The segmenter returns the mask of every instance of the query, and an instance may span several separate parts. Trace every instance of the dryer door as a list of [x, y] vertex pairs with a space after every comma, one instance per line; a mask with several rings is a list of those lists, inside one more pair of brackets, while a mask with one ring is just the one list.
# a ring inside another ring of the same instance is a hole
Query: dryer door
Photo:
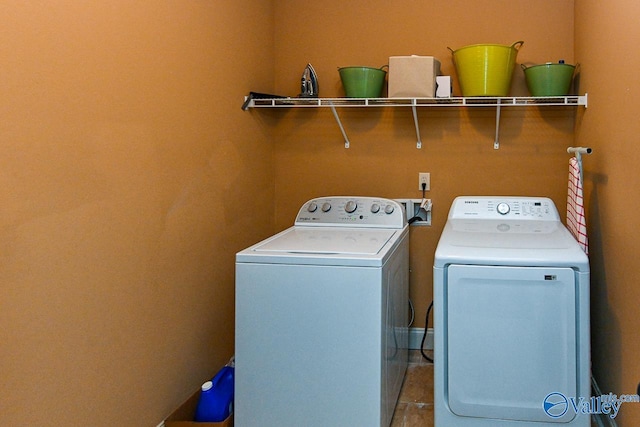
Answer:
[[[574, 271], [570, 268], [519, 267], [496, 266], [452, 265], [448, 267], [446, 291], [446, 320], [445, 358], [447, 363], [445, 392], [451, 411], [460, 416], [547, 422], [568, 422], [576, 416], [569, 399], [577, 394], [576, 288]], [[566, 397], [563, 407], [557, 406], [546, 412], [543, 403], [550, 393], [560, 393]]]

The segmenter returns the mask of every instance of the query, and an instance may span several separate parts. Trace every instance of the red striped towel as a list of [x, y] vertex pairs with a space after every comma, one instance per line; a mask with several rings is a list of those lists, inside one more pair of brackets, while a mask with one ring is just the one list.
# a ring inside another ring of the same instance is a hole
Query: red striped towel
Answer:
[[583, 195], [583, 189], [578, 161], [575, 157], [570, 158], [569, 173], [568, 191], [567, 206], [567, 227], [576, 239], [584, 251], [588, 254], [588, 242], [585, 215]]

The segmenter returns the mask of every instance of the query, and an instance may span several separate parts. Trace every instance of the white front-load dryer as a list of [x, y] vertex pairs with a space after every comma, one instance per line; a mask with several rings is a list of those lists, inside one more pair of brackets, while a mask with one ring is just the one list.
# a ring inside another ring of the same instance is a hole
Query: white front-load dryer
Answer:
[[497, 427], [590, 426], [590, 418], [580, 403], [590, 398], [589, 271], [588, 258], [561, 222], [556, 208], [550, 199], [534, 197], [459, 197], [454, 200], [435, 253], [434, 272], [434, 329], [435, 427]]
[[388, 199], [365, 197], [324, 197], [307, 201], [299, 211], [294, 226], [238, 253], [236, 257], [235, 400], [234, 422], [237, 427], [320, 427], [333, 426], [356, 427], [389, 427], [408, 362], [408, 324], [409, 239], [406, 215], [398, 203]]

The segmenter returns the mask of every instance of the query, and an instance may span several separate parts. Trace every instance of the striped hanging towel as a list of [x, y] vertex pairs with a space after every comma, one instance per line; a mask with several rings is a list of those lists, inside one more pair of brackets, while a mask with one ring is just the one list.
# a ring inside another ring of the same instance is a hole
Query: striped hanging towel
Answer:
[[580, 168], [577, 158], [573, 157], [570, 159], [569, 172], [567, 208], [567, 227], [576, 239], [586, 254], [588, 254], [588, 242], [585, 215], [583, 195], [583, 188], [581, 179]]

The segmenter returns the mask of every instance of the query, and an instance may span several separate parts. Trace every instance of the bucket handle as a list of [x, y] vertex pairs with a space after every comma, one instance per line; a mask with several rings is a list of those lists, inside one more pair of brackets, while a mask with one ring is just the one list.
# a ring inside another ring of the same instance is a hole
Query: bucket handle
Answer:
[[[574, 67], [574, 71], [572, 75], [575, 76], [579, 70], [580, 69], [580, 65], [581, 64], [577, 63], [576, 64]], [[520, 64], [523, 70], [530, 68], [531, 67], [527, 67], [524, 63], [522, 64]]]
[[455, 66], [455, 52], [452, 48], [448, 47], [446, 48], [451, 51], [452, 57], [452, 61], [454, 64]]
[[[515, 48], [517, 50], [519, 50], [524, 43], [524, 41], [518, 41], [514, 43], [509, 47]], [[448, 47], [446, 48], [451, 51], [452, 54], [455, 54], [455, 52], [452, 48]]]
[[576, 63], [572, 77], [574, 77], [578, 74], [580, 67], [580, 63]]
[[[379, 70], [383, 70], [383, 68], [387, 67], [387, 71], [389, 69], [389, 65], [387, 64], [384, 65], [378, 68]], [[338, 71], [342, 68], [349, 68], [347, 67], [337, 67]]]

